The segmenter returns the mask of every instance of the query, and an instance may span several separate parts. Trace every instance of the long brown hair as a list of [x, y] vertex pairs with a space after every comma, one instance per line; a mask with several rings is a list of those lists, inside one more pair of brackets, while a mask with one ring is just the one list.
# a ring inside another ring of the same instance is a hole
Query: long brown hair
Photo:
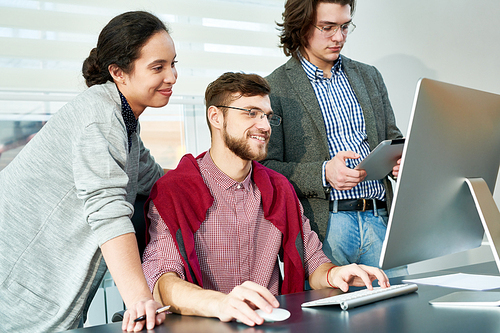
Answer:
[[323, 2], [328, 3], [336, 3], [342, 5], [342, 6], [349, 5], [351, 9], [351, 16], [354, 12], [355, 6], [355, 0], [288, 0], [285, 4], [285, 9], [282, 15], [283, 23], [277, 23], [280, 31], [280, 39], [281, 47], [285, 55], [297, 57], [297, 51], [302, 47], [307, 46], [307, 41], [310, 28], [316, 18], [318, 4]]

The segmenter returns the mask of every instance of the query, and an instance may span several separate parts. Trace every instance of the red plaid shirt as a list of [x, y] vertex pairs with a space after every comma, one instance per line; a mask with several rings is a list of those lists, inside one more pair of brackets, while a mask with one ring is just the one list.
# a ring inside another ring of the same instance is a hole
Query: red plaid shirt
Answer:
[[[194, 236], [196, 251], [201, 269], [204, 288], [228, 293], [236, 286], [248, 280], [255, 282], [267, 288], [276, 296], [279, 291], [279, 269], [277, 258], [281, 245], [282, 234], [273, 224], [264, 218], [260, 192], [250, 175], [241, 183], [235, 181], [219, 170], [208, 153], [198, 161], [202, 176], [214, 199], [213, 205], [208, 210], [206, 219]], [[185, 279], [183, 262], [169, 231], [153, 203], [150, 202], [148, 216], [151, 223], [149, 229], [150, 241], [144, 253], [143, 269], [151, 290], [161, 275], [168, 272], [174, 272]], [[313, 272], [322, 264], [329, 261], [321, 249], [322, 245], [317, 236], [311, 229], [307, 218], [302, 214], [304, 241], [304, 265], [307, 276]]]

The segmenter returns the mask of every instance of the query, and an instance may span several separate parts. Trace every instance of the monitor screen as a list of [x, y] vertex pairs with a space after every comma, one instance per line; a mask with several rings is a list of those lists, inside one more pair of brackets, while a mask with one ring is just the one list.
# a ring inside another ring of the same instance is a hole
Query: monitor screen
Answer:
[[466, 250], [480, 246], [483, 238], [484, 229], [470, 189], [466, 182], [466, 178], [482, 178], [486, 183], [489, 191], [493, 194], [500, 163], [500, 95], [485, 92], [428, 79], [421, 79], [418, 83], [408, 132], [403, 153], [399, 176], [395, 186], [395, 194], [390, 213], [386, 237], [383, 246], [380, 262], [380, 268], [387, 269]]

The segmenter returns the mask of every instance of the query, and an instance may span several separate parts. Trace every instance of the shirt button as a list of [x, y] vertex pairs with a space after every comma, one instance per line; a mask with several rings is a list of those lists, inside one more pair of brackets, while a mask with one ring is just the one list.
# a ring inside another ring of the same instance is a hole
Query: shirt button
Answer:
[[241, 183], [240, 185], [239, 183], [237, 186], [237, 189], [241, 189], [242, 187]]

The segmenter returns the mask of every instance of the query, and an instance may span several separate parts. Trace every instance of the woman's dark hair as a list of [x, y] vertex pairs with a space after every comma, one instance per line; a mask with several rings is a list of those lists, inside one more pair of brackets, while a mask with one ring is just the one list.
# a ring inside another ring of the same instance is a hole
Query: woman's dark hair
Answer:
[[98, 40], [97, 47], [92, 49], [89, 56], [84, 62], [82, 68], [83, 76], [88, 87], [98, 84], [103, 84], [108, 81], [114, 81], [108, 70], [109, 65], [114, 64], [127, 73], [133, 72], [133, 62], [139, 58], [141, 49], [154, 34], [160, 31], [169, 31], [164, 23], [154, 15], [150, 13], [142, 11], [134, 11], [124, 13], [115, 17], [104, 27], [99, 36]]
[[355, 0], [288, 0], [285, 5], [285, 9], [282, 15], [283, 23], [277, 23], [280, 31], [280, 40], [281, 46], [285, 55], [297, 57], [297, 52], [302, 47], [307, 46], [307, 40], [311, 25], [314, 24], [317, 12], [317, 7], [319, 3], [335, 3], [342, 6], [349, 5], [351, 9], [351, 16], [354, 12], [355, 8]]

